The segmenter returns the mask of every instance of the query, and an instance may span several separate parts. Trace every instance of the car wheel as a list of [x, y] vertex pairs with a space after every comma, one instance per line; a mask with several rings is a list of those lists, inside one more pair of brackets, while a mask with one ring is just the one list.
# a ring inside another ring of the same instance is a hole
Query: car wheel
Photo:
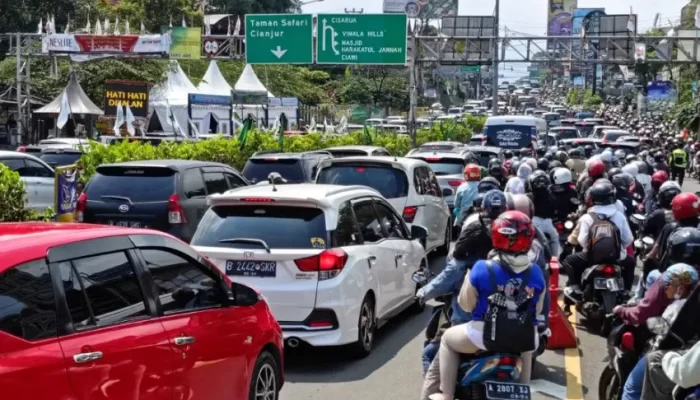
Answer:
[[249, 393], [248, 400], [276, 400], [279, 398], [280, 386], [281, 383], [279, 373], [279, 368], [275, 359], [269, 351], [264, 351], [258, 356], [252, 376]]
[[365, 297], [361, 306], [360, 313], [358, 320], [358, 341], [352, 345], [352, 353], [355, 358], [363, 358], [367, 356], [371, 353], [373, 347], [377, 325], [376, 322], [374, 302], [368, 293]]
[[447, 225], [444, 240], [444, 244], [438, 247], [435, 251], [436, 255], [440, 256], [444, 256], [448, 255], [450, 247], [451, 241], [451, 227], [449, 224]]

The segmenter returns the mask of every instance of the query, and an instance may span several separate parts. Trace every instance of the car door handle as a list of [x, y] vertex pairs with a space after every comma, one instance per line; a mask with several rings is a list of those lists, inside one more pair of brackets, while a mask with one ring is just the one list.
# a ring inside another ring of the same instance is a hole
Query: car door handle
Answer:
[[103, 353], [101, 352], [91, 352], [87, 353], [80, 353], [73, 356], [74, 361], [76, 364], [80, 364], [92, 362], [103, 358]]
[[405, 257], [405, 255], [404, 254], [400, 254], [395, 256], [395, 264], [397, 269], [399, 267], [399, 263], [403, 261]]
[[178, 337], [174, 339], [174, 344], [180, 346], [188, 345], [191, 344], [195, 342], [195, 338], [194, 337], [182, 336], [183, 337]]
[[368, 264], [370, 268], [374, 266], [376, 264], [377, 258], [376, 256], [370, 256], [366, 259], [368, 260]]

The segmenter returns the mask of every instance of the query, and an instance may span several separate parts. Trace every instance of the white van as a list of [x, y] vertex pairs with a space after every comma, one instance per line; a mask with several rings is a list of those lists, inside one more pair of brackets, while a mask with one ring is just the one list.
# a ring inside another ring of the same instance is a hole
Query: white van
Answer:
[[526, 147], [530, 147], [532, 143], [539, 135], [547, 133], [547, 124], [544, 119], [531, 116], [520, 116], [507, 115], [503, 116], [489, 117], [486, 121], [483, 132], [486, 138], [486, 145], [495, 146], [506, 149], [517, 150]]

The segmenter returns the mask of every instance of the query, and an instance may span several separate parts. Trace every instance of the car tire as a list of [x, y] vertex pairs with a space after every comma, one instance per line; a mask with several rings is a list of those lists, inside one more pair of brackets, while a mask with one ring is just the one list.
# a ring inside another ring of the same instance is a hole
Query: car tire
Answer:
[[351, 345], [352, 355], [355, 358], [365, 358], [370, 354], [373, 348], [377, 325], [375, 310], [375, 305], [373, 299], [370, 294], [367, 294], [362, 303], [358, 320], [358, 340]]
[[258, 357], [251, 379], [248, 400], [256, 400], [261, 398], [275, 400], [279, 399], [279, 393], [281, 389], [280, 369], [276, 360], [271, 353], [267, 351], [263, 351]]
[[436, 248], [435, 253], [436, 255], [441, 256], [447, 256], [449, 252], [450, 248], [451, 240], [451, 227], [449, 223], [446, 229], [444, 240], [444, 244]]

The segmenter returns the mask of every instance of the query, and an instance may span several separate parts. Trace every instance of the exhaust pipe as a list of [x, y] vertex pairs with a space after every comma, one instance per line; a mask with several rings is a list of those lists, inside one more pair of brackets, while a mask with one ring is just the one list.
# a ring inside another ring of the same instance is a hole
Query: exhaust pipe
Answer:
[[300, 343], [299, 339], [295, 338], [291, 338], [287, 340], [287, 346], [293, 349], [299, 347]]

